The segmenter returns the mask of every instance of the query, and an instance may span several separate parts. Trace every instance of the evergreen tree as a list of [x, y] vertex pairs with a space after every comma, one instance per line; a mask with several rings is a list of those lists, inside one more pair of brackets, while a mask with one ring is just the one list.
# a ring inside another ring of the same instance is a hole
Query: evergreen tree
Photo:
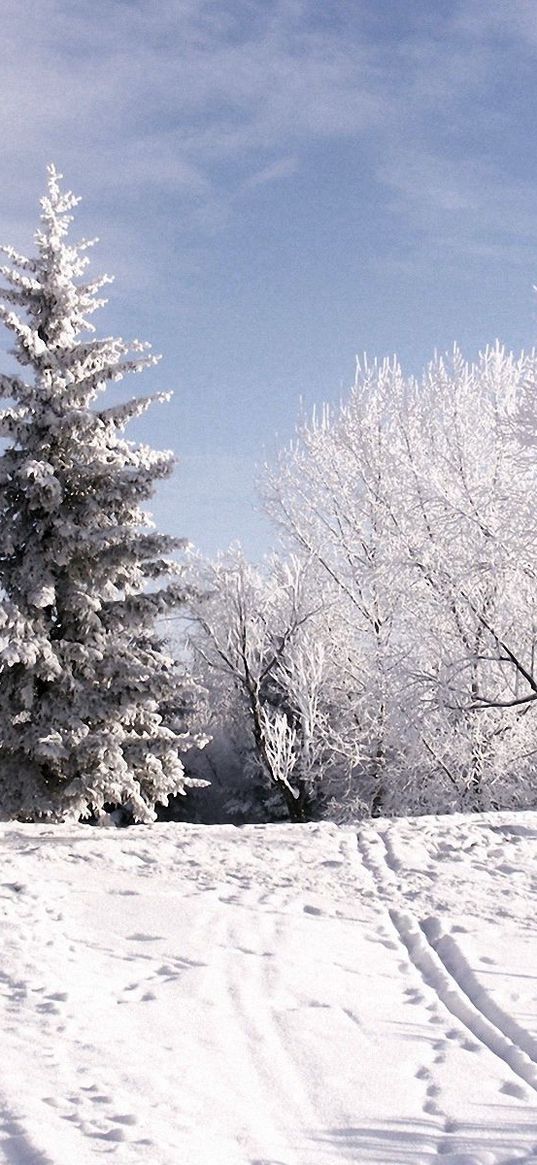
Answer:
[[157, 533], [141, 505], [152, 496], [156, 481], [172, 473], [174, 457], [124, 439], [121, 434], [128, 421], [141, 415], [153, 401], [169, 399], [164, 393], [100, 410], [91, 405], [108, 384], [156, 362], [146, 344], [91, 338], [94, 328], [86, 318], [105, 302], [97, 296], [109, 277], [85, 281], [88, 241], [74, 247], [67, 238], [77, 198], [60, 188], [61, 176], [50, 166], [47, 196], [42, 199], [41, 227], [36, 233], [37, 256], [27, 259], [10, 248], [2, 248], [10, 263], [0, 269], [7, 285], [1, 296], [0, 318], [15, 337], [14, 357], [31, 375], [0, 375], [0, 390], [8, 405], [0, 414], [0, 436], [6, 439], [0, 466], [0, 814], [23, 819], [100, 816], [105, 805], [127, 805], [136, 821], [154, 820], [154, 805], [198, 782], [187, 779], [179, 755], [194, 742], [184, 727], [195, 695], [193, 684], [181, 677], [154, 624], [158, 616], [185, 602], [185, 587], [178, 577], [182, 568], [167, 557], [183, 545], [181, 540]]

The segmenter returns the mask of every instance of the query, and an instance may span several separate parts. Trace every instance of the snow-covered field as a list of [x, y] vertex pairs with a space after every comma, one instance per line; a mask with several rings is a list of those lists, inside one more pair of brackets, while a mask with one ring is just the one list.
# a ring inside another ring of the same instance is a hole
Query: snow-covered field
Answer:
[[366, 823], [357, 832], [329, 825], [228, 827], [173, 824], [124, 830], [10, 825], [0, 826], [0, 906], [2, 918], [0, 969], [0, 1160], [11, 1165], [84, 1165], [104, 1157], [125, 1165], [326, 1165], [338, 1162], [463, 1165], [537, 1162], [537, 812]]

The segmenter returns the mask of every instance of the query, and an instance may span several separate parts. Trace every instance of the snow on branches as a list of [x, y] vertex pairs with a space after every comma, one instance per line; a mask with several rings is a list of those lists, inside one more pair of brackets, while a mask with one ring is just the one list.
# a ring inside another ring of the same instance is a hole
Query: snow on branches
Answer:
[[[124, 426], [163, 394], [99, 411], [91, 405], [108, 384], [156, 362], [146, 344], [91, 338], [94, 329], [88, 318], [105, 302], [98, 294], [110, 277], [86, 281], [88, 241], [75, 246], [67, 240], [77, 197], [61, 189], [60, 176], [51, 165], [33, 259], [3, 247], [8, 262], [0, 270], [6, 285], [1, 294], [0, 319], [14, 336], [13, 355], [28, 375], [0, 376], [0, 390], [8, 405], [0, 414], [0, 432], [7, 444], [0, 458], [0, 695], [3, 713], [0, 725], [0, 815], [25, 819], [99, 816], [106, 805], [127, 805], [136, 821], [153, 820], [155, 805], [189, 785], [179, 754], [193, 744], [187, 728], [196, 690], [187, 676], [181, 677], [155, 626], [155, 617], [181, 605], [186, 598], [179, 565], [167, 557], [184, 546], [182, 540], [156, 534], [142, 505], [152, 496], [156, 482], [172, 473], [175, 458], [122, 438]], [[165, 574], [179, 577], [155, 590], [146, 587]]]
[[228, 810], [239, 818], [254, 819], [259, 813], [299, 821], [321, 816], [331, 798], [341, 799], [341, 789], [349, 783], [353, 767], [357, 762], [355, 725], [339, 698], [338, 678], [343, 661], [330, 632], [331, 605], [307, 559], [291, 555], [286, 561], [273, 554], [257, 569], [246, 561], [239, 547], [234, 546], [211, 563], [194, 560], [195, 576], [202, 583], [196, 601], [191, 604], [194, 618], [191, 642], [203, 686], [208, 690], [212, 717], [209, 728], [214, 738], [204, 760], [216, 768], [218, 779], [227, 786]]
[[404, 377], [395, 360], [361, 366], [352, 392], [339, 410], [327, 411], [301, 426], [293, 447], [282, 454], [278, 467], [267, 472], [265, 491], [268, 508], [292, 550], [315, 564], [318, 601], [331, 604], [331, 617], [317, 634], [347, 661], [340, 671], [339, 709], [352, 716], [360, 758], [352, 779], [374, 812], [417, 812], [536, 804], [534, 757], [537, 745], [532, 703], [537, 699], [537, 529], [533, 499], [537, 482], [535, 457], [523, 454], [511, 419], [535, 393], [537, 366], [535, 353], [516, 358], [496, 345], [469, 366], [456, 349], [450, 359], [435, 359], [418, 382]]

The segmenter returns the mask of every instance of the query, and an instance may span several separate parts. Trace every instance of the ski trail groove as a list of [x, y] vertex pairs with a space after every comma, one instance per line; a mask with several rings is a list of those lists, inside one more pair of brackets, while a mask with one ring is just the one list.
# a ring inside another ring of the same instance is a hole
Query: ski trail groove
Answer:
[[406, 910], [389, 907], [386, 899], [400, 896], [392, 854], [381, 834], [377, 834], [378, 840], [382, 846], [383, 856], [371, 854], [372, 844], [358, 835], [357, 842], [360, 855], [373, 880], [399, 939], [405, 948], [412, 964], [448, 1011], [473, 1034], [476, 1039], [505, 1064], [534, 1091], [537, 1092], [537, 1041], [491, 1000], [450, 936], [443, 935], [437, 917], [421, 921]]
[[486, 990], [480, 983], [455, 941], [448, 935], [442, 933], [436, 918], [427, 918], [420, 925], [429, 945], [436, 954], [449, 976], [454, 980], [462, 994], [466, 996], [477, 1011], [510, 1042], [516, 1046], [537, 1066], [537, 1040], [523, 1028], [492, 999]]
[[437, 996], [451, 1014], [456, 1018], [483, 1044], [507, 1065], [530, 1087], [537, 1093], [537, 1067], [524, 1051], [487, 1018], [444, 964], [436, 949], [430, 944], [422, 925], [409, 915], [393, 909], [388, 914], [413, 964], [417, 968], [426, 984], [432, 988]]
[[[208, 970], [209, 991], [219, 1018], [219, 1025], [215, 1037], [232, 1084], [238, 1061], [247, 1066], [251, 1107], [245, 1095], [232, 1119], [239, 1125], [241, 1145], [251, 1160], [277, 1160], [288, 1165], [298, 1165], [304, 1158], [293, 1144], [294, 1131], [305, 1122], [313, 1126], [314, 1119], [301, 1075], [277, 1022], [277, 1012], [271, 1000], [279, 985], [281, 948], [285, 949], [285, 923], [268, 913], [260, 918], [256, 937], [258, 950], [251, 949], [252, 936], [249, 918], [219, 916], [214, 918], [215, 956]], [[251, 960], [246, 974], [244, 967], [245, 956]], [[234, 1111], [237, 1104], [236, 1099], [230, 1102]], [[234, 1052], [230, 1061], [230, 1047]]]

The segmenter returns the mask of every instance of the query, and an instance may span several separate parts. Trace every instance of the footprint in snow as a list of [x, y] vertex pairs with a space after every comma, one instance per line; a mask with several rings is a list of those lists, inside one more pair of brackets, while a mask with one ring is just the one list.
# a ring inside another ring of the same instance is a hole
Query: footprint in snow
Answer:
[[161, 936], [136, 932], [126, 937], [130, 941], [145, 942], [149, 942], [162, 941], [164, 936]]
[[250, 1165], [287, 1165], [287, 1163], [280, 1160], [264, 1158], [255, 1158], [250, 1161]]
[[423, 1105], [423, 1111], [429, 1115], [440, 1115], [441, 1111], [435, 1101], [431, 1099], [427, 1099]]
[[[242, 946], [236, 946], [235, 948], [239, 953], [256, 957], [273, 957], [273, 952], [269, 951], [261, 951]], [[166, 968], [162, 968], [156, 973], [161, 975], [166, 973]], [[179, 978], [178, 974], [173, 977]]]
[[462, 1049], [473, 1053], [482, 1051], [482, 1045], [469, 1039], [464, 1039], [461, 1044]]
[[527, 1096], [526, 1090], [520, 1085], [515, 1082], [507, 1081], [500, 1087], [500, 1092], [509, 1096], [511, 1096], [521, 1100], [525, 1100]]
[[404, 993], [407, 998], [407, 1001], [412, 1004], [417, 1005], [423, 1002], [424, 997], [420, 990], [415, 988], [407, 988]]
[[60, 1009], [55, 1002], [48, 1001], [37, 1005], [35, 1010], [41, 1014], [46, 1014], [57, 1015], [60, 1013]]

